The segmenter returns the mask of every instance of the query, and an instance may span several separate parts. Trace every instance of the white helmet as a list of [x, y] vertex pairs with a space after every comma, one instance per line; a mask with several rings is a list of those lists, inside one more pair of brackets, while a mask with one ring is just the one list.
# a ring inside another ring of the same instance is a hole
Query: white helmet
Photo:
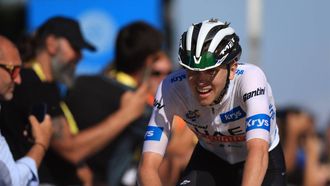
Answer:
[[241, 54], [242, 50], [239, 44], [239, 37], [235, 33], [234, 29], [228, 26], [230, 24], [220, 22], [216, 19], [210, 19], [197, 24], [190, 26], [187, 31], [183, 33], [180, 41], [179, 54], [179, 63], [184, 67], [190, 70], [197, 71], [202, 71], [214, 68], [222, 64], [227, 64], [234, 60], [238, 61]]

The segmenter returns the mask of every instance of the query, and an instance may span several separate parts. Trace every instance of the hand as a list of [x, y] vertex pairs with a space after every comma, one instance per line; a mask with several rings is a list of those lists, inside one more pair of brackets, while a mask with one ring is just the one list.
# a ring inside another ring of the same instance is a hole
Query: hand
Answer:
[[41, 144], [42, 145], [46, 148], [48, 148], [50, 139], [52, 135], [53, 131], [51, 119], [49, 115], [47, 114], [44, 119], [42, 123], [39, 123], [35, 116], [31, 115], [30, 114], [29, 119], [32, 129], [32, 134], [34, 138], [35, 143]]
[[87, 164], [81, 167], [78, 167], [76, 171], [78, 177], [82, 183], [83, 186], [92, 186], [93, 184], [93, 173], [90, 168], [89, 168]]
[[148, 96], [148, 85], [145, 83], [143, 83], [135, 92], [129, 91], [126, 92], [122, 95], [121, 100], [120, 109], [122, 109], [126, 114], [127, 112], [127, 116], [132, 118], [132, 120], [133, 120], [139, 117], [143, 114], [147, 100]]
[[310, 135], [306, 136], [305, 142], [303, 148], [304, 148], [307, 155], [315, 155], [315, 157], [319, 157], [320, 154], [322, 149], [322, 144], [321, 142], [316, 135], [315, 133], [314, 135]]
[[312, 125], [311, 121], [308, 115], [304, 113], [300, 113], [302, 114], [293, 114], [288, 116], [287, 123], [288, 127], [287, 125], [288, 134], [297, 137], [305, 134], [311, 129]]

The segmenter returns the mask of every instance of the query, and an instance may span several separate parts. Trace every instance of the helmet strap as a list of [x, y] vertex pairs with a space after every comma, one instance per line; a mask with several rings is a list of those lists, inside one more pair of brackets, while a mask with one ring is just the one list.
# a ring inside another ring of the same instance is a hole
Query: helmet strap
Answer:
[[228, 89], [230, 80], [229, 81], [230, 71], [230, 64], [227, 64], [226, 66], [227, 70], [227, 74], [226, 83], [224, 88], [221, 92], [219, 96], [215, 99], [212, 105], [219, 104], [226, 93]]

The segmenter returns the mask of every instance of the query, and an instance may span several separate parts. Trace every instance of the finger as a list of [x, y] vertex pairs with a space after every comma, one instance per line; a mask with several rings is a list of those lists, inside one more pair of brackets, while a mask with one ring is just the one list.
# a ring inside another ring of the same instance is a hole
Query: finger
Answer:
[[44, 119], [42, 123], [50, 123], [51, 119], [50, 115], [48, 114], [46, 114]]
[[149, 88], [149, 87], [148, 83], [143, 83], [143, 85], [142, 83], [136, 91], [136, 94], [139, 95], [143, 95], [147, 93]]
[[36, 117], [32, 115], [30, 115], [29, 118], [30, 123], [34, 128], [34, 126], [39, 124], [39, 123]]

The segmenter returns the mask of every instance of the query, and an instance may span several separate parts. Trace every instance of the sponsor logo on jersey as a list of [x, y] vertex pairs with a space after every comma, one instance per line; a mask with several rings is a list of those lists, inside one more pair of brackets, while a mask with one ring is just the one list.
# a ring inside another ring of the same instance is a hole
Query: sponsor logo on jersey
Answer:
[[189, 109], [188, 113], [185, 114], [186, 118], [190, 119], [192, 121], [196, 121], [200, 116], [199, 110], [195, 110], [191, 111]]
[[212, 136], [199, 133], [195, 133], [198, 134], [196, 135], [203, 138], [207, 140], [205, 141], [214, 142], [220, 142], [225, 143], [236, 142], [240, 142], [245, 141], [245, 135], [228, 136]]
[[149, 126], [148, 126], [144, 137], [145, 141], [151, 140], [154, 141], [160, 141], [163, 130], [163, 127]]
[[270, 117], [266, 114], [256, 114], [258, 115], [254, 115], [246, 119], [246, 131], [249, 131], [255, 129], [264, 129], [268, 131], [270, 131]]
[[251, 98], [257, 96], [266, 94], [265, 93], [265, 87], [263, 88], [260, 87], [258, 88], [257, 89], [250, 92], [244, 94], [243, 96], [243, 100], [244, 102]]
[[271, 104], [270, 103], [269, 108], [270, 116], [273, 121], [275, 119], [275, 115], [276, 115], [274, 106]]
[[240, 106], [238, 106], [227, 112], [220, 114], [221, 121], [225, 124], [226, 123], [232, 122], [240, 119], [246, 116], [246, 114]]
[[[212, 133], [206, 129], [199, 129], [195, 127], [192, 129], [194, 129], [193, 132], [199, 137], [203, 138], [205, 141], [210, 142], [215, 142], [213, 141], [220, 142], [237, 142], [244, 141], [245, 139], [245, 132], [240, 128], [242, 127], [238, 126], [236, 127], [227, 129], [227, 131], [222, 131], [224, 132], [219, 131], [214, 131], [213, 134], [209, 134]], [[225, 132], [231, 135], [225, 135], [224, 133]]]
[[160, 109], [159, 110], [163, 108], [164, 106], [165, 105], [161, 103], [163, 102], [156, 100], [158, 99], [154, 99], [154, 100], [153, 104], [154, 108]]
[[244, 72], [244, 70], [237, 69], [236, 72], [237, 75], [242, 75]]
[[172, 78], [171, 79], [171, 83], [172, 83], [184, 80], [185, 78], [186, 80], [186, 74], [181, 74]]

